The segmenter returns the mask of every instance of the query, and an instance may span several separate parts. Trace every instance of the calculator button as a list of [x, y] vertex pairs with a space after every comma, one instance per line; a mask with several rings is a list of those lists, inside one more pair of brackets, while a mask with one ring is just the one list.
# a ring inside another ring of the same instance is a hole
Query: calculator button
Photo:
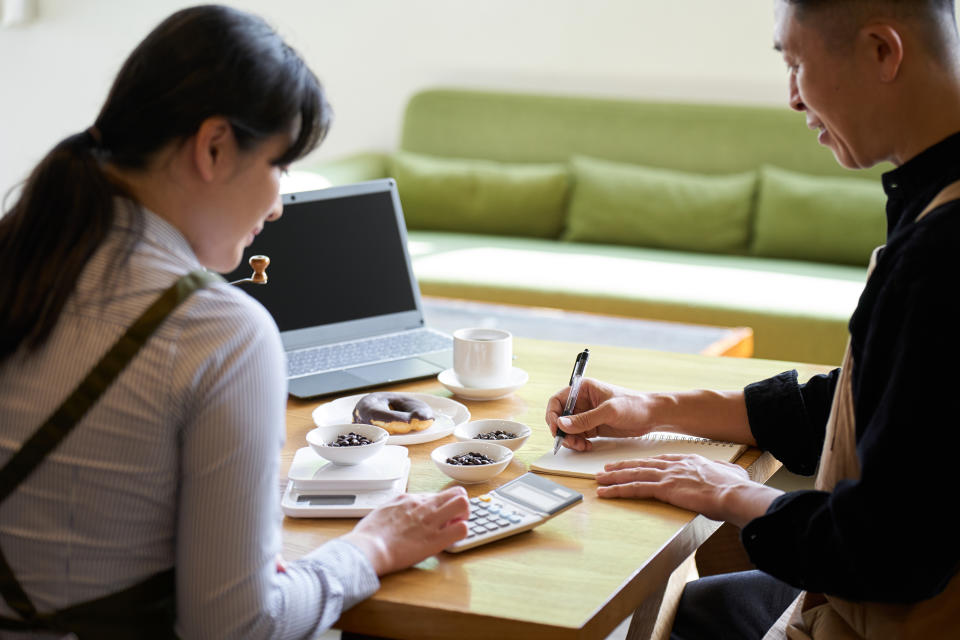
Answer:
[[518, 515], [514, 514], [506, 514], [505, 516], [510, 522], [515, 524], [520, 522], [522, 520], [521, 519]]
[[498, 529], [499, 528], [496, 524], [488, 522], [484, 525], [483, 525], [486, 529], [488, 531], [494, 531]]
[[476, 497], [481, 501], [487, 503], [491, 502], [493, 497], [488, 494], [483, 494], [483, 495]]
[[475, 534], [481, 534], [486, 532], [488, 530], [484, 527], [476, 525], [472, 526], [470, 530]]
[[477, 518], [474, 522], [474, 524], [479, 525], [484, 525], [491, 521], [486, 517], [480, 517], [482, 518]]
[[508, 520], [502, 518], [498, 518], [495, 522], [498, 526], [503, 527], [507, 526], [510, 524]]

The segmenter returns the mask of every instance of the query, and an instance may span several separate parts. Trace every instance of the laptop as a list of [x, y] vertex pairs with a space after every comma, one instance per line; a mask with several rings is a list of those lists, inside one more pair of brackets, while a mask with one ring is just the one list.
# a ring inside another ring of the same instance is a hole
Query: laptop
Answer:
[[242, 283], [238, 285], [263, 304], [277, 322], [287, 355], [289, 393], [300, 399], [435, 375], [452, 366], [452, 337], [425, 326], [420, 295], [407, 246], [406, 229], [395, 180], [385, 179], [283, 195], [284, 211], [281, 219], [268, 224], [245, 251], [241, 266], [225, 277], [231, 282], [252, 276], [249, 256], [260, 254], [270, 257], [266, 284]]

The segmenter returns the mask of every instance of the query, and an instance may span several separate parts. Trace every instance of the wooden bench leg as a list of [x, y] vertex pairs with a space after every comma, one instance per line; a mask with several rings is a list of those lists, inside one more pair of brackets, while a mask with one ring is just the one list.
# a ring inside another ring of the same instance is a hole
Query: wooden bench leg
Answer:
[[690, 555], [672, 574], [667, 584], [659, 592], [652, 594], [638, 607], [633, 614], [630, 626], [626, 636], [626, 640], [665, 640], [669, 637], [680, 598], [684, 587], [688, 581], [697, 578], [696, 566], [694, 556]]
[[740, 528], [725, 522], [701, 545], [695, 554], [697, 571], [700, 578], [718, 574], [750, 570], [756, 568], [752, 564], [740, 540]]

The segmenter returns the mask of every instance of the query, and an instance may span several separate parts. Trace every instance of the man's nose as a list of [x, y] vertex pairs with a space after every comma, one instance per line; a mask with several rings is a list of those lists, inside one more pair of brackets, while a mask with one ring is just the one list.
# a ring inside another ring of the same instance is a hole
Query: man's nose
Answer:
[[789, 76], [788, 103], [791, 108], [798, 111], [805, 111], [805, 106], [800, 96], [797, 85], [795, 72], [791, 72]]

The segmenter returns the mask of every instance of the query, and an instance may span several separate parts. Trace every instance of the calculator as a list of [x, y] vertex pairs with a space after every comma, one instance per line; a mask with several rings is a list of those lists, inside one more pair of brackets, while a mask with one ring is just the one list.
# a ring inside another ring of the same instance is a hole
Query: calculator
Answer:
[[456, 553], [519, 533], [530, 530], [582, 501], [582, 494], [534, 473], [527, 473], [490, 492], [470, 499], [470, 515], [468, 523], [468, 535], [445, 549], [449, 552]]

